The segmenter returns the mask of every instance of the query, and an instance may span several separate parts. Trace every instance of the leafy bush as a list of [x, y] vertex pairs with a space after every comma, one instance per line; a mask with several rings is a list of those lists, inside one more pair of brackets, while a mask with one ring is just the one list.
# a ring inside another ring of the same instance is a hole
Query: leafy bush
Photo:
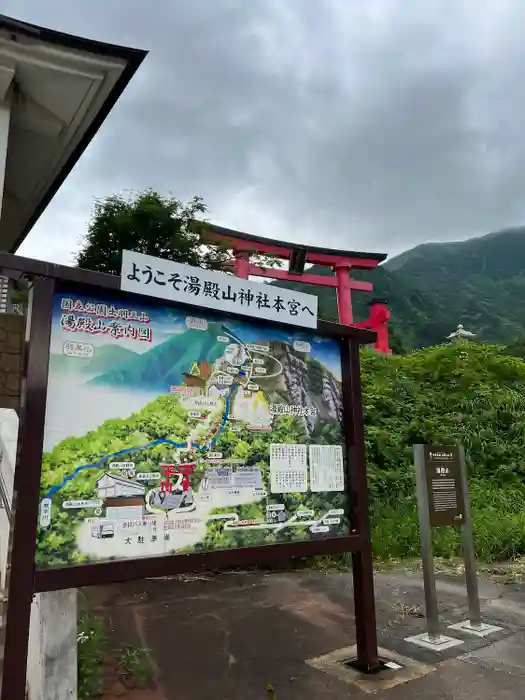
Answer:
[[128, 686], [141, 688], [145, 688], [151, 680], [153, 675], [152, 671], [151, 654], [150, 650], [137, 648], [132, 646], [127, 646], [122, 649], [120, 657], [120, 665], [122, 669], [123, 678]]
[[[525, 552], [525, 487], [523, 481], [525, 470], [525, 364], [520, 358], [505, 356], [501, 347], [467, 343], [434, 346], [403, 356], [384, 357], [369, 351], [363, 351], [363, 398], [375, 555], [382, 557], [418, 556], [419, 536], [412, 462], [412, 444], [419, 442], [432, 442], [440, 444], [463, 443], [467, 454], [475, 541], [478, 556], [487, 560], [513, 557]], [[452, 528], [439, 528], [434, 531], [436, 555], [451, 556], [459, 552], [459, 534]]]

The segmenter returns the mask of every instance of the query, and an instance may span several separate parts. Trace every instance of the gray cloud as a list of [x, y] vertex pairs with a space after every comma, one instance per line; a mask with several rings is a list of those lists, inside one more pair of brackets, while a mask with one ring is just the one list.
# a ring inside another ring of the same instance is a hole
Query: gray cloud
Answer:
[[149, 56], [89, 150], [24, 245], [23, 254], [66, 261], [85, 228], [93, 198], [118, 191], [152, 186], [185, 199], [197, 193], [205, 197], [213, 221], [263, 235], [333, 246], [394, 253], [423, 241], [464, 238], [525, 221], [525, 137], [521, 126], [525, 115], [525, 94], [522, 77], [525, 53], [521, 32], [525, 18], [525, 6], [521, 0], [485, 0], [482, 13], [476, 0], [463, 0], [446, 6], [436, 0], [408, 4], [405, 0], [250, 0], [103, 1], [14, 0], [1, 3], [3, 13], [60, 30], [151, 50]]

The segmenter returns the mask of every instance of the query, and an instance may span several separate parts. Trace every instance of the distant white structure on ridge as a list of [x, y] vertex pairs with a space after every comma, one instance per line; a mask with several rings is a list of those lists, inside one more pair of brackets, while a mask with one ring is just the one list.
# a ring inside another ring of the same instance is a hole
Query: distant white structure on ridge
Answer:
[[474, 338], [476, 334], [466, 330], [462, 324], [458, 324], [456, 331], [447, 336], [447, 339], [453, 341], [451, 342], [456, 342], [464, 340], [468, 340]]

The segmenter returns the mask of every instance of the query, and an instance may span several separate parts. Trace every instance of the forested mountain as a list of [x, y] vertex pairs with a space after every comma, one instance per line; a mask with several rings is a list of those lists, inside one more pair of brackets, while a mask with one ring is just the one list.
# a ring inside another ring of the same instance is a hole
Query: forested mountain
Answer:
[[[394, 346], [400, 343], [407, 349], [440, 343], [460, 323], [477, 334], [478, 339], [493, 343], [516, 343], [525, 337], [525, 226], [489, 234], [463, 242], [422, 244], [387, 261], [379, 268], [371, 272], [352, 271], [353, 278], [370, 280], [374, 285], [374, 294], [359, 292], [353, 294], [354, 315], [357, 322], [368, 315], [368, 304], [372, 297], [387, 298], [392, 314], [391, 324]], [[286, 285], [319, 295], [321, 317], [336, 319], [335, 290], [290, 283]], [[328, 269], [316, 266], [310, 270], [319, 274], [328, 274]]]

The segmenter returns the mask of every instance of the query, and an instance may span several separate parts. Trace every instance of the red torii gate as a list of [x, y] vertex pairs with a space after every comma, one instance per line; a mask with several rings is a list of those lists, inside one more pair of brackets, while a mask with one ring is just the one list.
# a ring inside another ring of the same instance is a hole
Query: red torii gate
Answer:
[[[213, 225], [203, 238], [208, 242], [215, 243], [232, 250], [235, 260], [233, 265], [235, 276], [248, 279], [249, 275], [336, 288], [339, 322], [344, 325], [371, 329], [377, 333], [377, 340], [374, 346], [376, 351], [391, 354], [388, 341], [388, 322], [390, 314], [385, 300], [374, 300], [371, 304], [369, 318], [359, 323], [353, 323], [351, 296], [352, 290], [373, 292], [372, 283], [351, 279], [350, 269], [375, 269], [378, 264], [386, 259], [386, 254], [350, 252], [283, 242], [256, 236]], [[267, 254], [289, 261], [288, 270], [262, 267], [251, 263], [249, 257], [254, 254]], [[315, 264], [331, 267], [335, 276], [325, 276], [304, 272], [306, 263]]]

